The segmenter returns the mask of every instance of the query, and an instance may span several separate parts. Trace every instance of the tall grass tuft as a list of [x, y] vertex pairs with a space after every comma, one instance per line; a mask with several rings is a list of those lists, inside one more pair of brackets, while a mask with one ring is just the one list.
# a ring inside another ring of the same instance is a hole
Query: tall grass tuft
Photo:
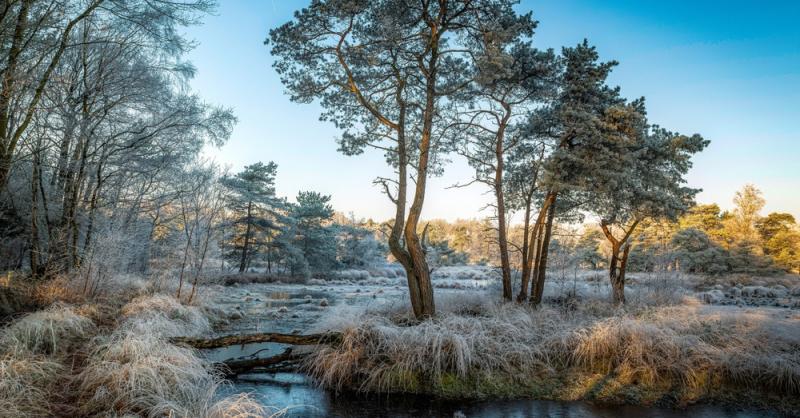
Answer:
[[111, 411], [118, 413], [131, 413], [152, 416], [176, 415], [181, 416], [199, 416], [200, 408], [215, 390], [217, 380], [211, 371], [191, 350], [175, 346], [152, 334], [135, 334], [131, 332], [117, 332], [95, 348], [87, 361], [87, 365], [78, 377], [79, 384], [78, 391], [82, 411], [87, 414]]
[[63, 371], [64, 367], [59, 363], [37, 355], [17, 352], [6, 354], [0, 358], [0, 417], [42, 417], [51, 416], [52, 412], [49, 407], [48, 398], [58, 377]]
[[81, 341], [94, 331], [94, 325], [91, 320], [76, 313], [72, 307], [60, 304], [56, 304], [44, 310], [25, 315], [4, 329], [0, 333], [0, 348], [5, 352], [22, 351], [41, 354], [54, 354], [67, 352], [73, 344]]
[[122, 327], [137, 333], [153, 332], [163, 337], [188, 336], [198, 336], [210, 332], [211, 327], [208, 319], [198, 307], [183, 305], [173, 297], [159, 294], [153, 295], [135, 297], [121, 309], [122, 318]]

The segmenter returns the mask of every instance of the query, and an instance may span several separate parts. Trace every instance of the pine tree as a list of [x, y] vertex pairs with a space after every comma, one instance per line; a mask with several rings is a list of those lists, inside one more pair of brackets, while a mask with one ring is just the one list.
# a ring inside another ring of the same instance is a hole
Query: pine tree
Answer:
[[337, 264], [336, 255], [336, 241], [335, 228], [331, 225], [334, 212], [330, 202], [331, 196], [313, 192], [301, 192], [296, 197], [297, 203], [292, 205], [291, 214], [296, 222], [294, 244], [301, 252], [311, 272], [318, 272], [335, 268]]
[[249, 265], [255, 248], [270, 244], [270, 241], [278, 227], [276, 220], [276, 209], [280, 202], [275, 195], [275, 178], [278, 166], [272, 162], [265, 164], [259, 162], [248, 166], [235, 175], [224, 178], [222, 183], [230, 190], [229, 208], [233, 213], [232, 225], [233, 233], [231, 239], [233, 246], [233, 251], [232, 255], [238, 257], [238, 272], [243, 273]]

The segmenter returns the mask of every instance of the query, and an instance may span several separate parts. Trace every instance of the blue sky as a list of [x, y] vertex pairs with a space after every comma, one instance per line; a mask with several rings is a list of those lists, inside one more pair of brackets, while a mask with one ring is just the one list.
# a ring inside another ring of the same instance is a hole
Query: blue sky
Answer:
[[[646, 96], [650, 121], [686, 134], [699, 133], [711, 141], [711, 146], [695, 159], [695, 165], [688, 178], [690, 186], [704, 189], [697, 201], [729, 208], [734, 192], [749, 182], [761, 188], [768, 203], [764, 212], [784, 210], [800, 218], [800, 58], [800, 1], [645, 1], [533, 0], [520, 3], [519, 11], [531, 10], [540, 23], [533, 42], [542, 49], [573, 45], [587, 37], [604, 58], [620, 61], [611, 78], [628, 98]], [[319, 107], [291, 103], [271, 65], [269, 50], [263, 43], [269, 29], [289, 20], [293, 11], [306, 5], [307, 1], [272, 0], [222, 0], [216, 15], [207, 18], [202, 26], [189, 28], [187, 35], [199, 44], [188, 56], [199, 72], [191, 85], [206, 101], [232, 107], [240, 121], [225, 147], [207, 152], [211, 158], [236, 170], [255, 161], [275, 161], [278, 165], [278, 193], [292, 197], [300, 190], [314, 190], [333, 195], [335, 209], [354, 213], [357, 217], [390, 218], [393, 207], [372, 183], [375, 176], [390, 174], [378, 153], [349, 157], [337, 153], [334, 139], [338, 133], [331, 125], [318, 121]], [[481, 186], [459, 189], [446, 189], [451, 184], [468, 180], [472, 171], [456, 157], [443, 177], [430, 181], [423, 217], [453, 219], [488, 215], [480, 210], [489, 198]]]

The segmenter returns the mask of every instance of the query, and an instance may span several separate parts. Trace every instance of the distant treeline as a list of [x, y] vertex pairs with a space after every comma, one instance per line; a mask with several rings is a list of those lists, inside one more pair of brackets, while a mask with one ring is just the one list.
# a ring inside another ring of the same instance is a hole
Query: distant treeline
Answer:
[[[666, 220], [647, 220], [633, 237], [629, 268], [636, 271], [678, 271], [706, 274], [741, 273], [765, 274], [789, 271], [800, 272], [800, 226], [791, 214], [774, 212], [764, 216], [759, 215], [765, 202], [757, 188], [747, 184], [734, 198], [735, 209], [723, 212], [717, 204], [696, 205], [674, 221]], [[482, 219], [457, 220], [450, 222], [440, 219], [423, 222], [427, 227], [427, 238], [439, 264], [457, 264], [462, 263], [500, 265], [496, 237], [496, 227], [490, 218]], [[553, 263], [594, 269], [607, 267], [611, 251], [598, 223], [586, 222], [581, 224], [557, 224], [554, 228], [554, 237], [550, 245]], [[512, 248], [517, 248], [523, 237], [522, 225], [511, 225], [509, 229], [509, 238]], [[519, 270], [522, 257], [518, 251], [513, 251], [512, 265]]]

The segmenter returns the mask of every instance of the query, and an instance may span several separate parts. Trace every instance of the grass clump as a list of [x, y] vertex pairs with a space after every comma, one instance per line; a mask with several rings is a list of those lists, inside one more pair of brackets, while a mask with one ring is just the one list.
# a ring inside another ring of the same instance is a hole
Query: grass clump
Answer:
[[244, 418], [272, 416], [253, 397], [241, 394], [219, 399], [218, 390], [223, 383], [223, 378], [192, 350], [171, 344], [155, 333], [138, 334], [124, 330], [116, 332], [96, 347], [87, 360], [87, 365], [77, 377], [77, 395], [80, 412], [87, 416], [128, 415], [155, 417], [169, 416], [173, 417]]
[[94, 331], [94, 325], [91, 320], [79, 314], [70, 306], [60, 304], [56, 304], [44, 310], [25, 315], [1, 331], [0, 340], [0, 348], [7, 352], [22, 351], [41, 354], [54, 354], [67, 352], [74, 344], [79, 343]]
[[249, 418], [276, 417], [281, 415], [281, 412], [271, 413], [265, 408], [252, 396], [248, 394], [237, 394], [229, 396], [218, 401], [207, 407], [203, 414], [203, 418]]
[[189, 336], [199, 336], [210, 332], [211, 328], [209, 320], [198, 307], [183, 305], [173, 297], [159, 294], [136, 297], [123, 307], [121, 311], [122, 319], [122, 327], [137, 333], [153, 332], [164, 337]]
[[43, 417], [52, 415], [49, 405], [48, 399], [58, 377], [62, 374], [64, 367], [59, 363], [40, 356], [27, 353], [8, 353], [0, 357], [0, 417]]
[[173, 345], [153, 334], [135, 334], [131, 332], [118, 332], [96, 347], [87, 360], [87, 365], [78, 376], [79, 385], [78, 392], [82, 412], [90, 415], [103, 412], [142, 414], [148, 416], [200, 416], [200, 408], [214, 392], [217, 380], [211, 370], [191, 350]]

